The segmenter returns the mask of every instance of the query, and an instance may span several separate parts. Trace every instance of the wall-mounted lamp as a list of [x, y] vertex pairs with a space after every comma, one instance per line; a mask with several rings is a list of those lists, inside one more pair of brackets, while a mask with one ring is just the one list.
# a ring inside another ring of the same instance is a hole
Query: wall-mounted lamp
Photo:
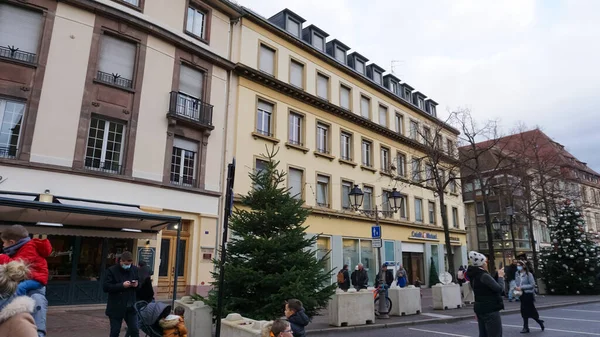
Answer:
[[51, 203], [53, 202], [53, 195], [51, 194], [49, 189], [46, 189], [43, 194], [40, 194], [39, 200], [40, 202]]

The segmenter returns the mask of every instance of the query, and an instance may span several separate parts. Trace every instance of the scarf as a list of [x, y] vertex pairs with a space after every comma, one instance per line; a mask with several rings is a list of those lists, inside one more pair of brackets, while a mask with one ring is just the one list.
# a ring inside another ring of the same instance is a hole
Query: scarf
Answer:
[[11, 256], [15, 255], [20, 248], [31, 240], [29, 237], [27, 237], [18, 241], [18, 242], [11, 246], [3, 248], [3, 252], [9, 256]]

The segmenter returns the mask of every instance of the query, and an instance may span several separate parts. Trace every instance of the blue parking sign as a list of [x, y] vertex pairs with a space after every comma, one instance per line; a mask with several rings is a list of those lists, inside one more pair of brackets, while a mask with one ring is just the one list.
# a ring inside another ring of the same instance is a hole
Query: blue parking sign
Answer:
[[379, 226], [372, 226], [372, 238], [380, 238], [381, 236], [381, 227]]

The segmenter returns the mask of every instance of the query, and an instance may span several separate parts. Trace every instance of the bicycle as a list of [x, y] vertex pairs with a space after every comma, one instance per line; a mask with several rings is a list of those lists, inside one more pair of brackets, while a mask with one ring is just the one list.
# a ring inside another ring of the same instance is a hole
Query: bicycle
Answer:
[[[383, 285], [381, 285], [374, 289], [374, 302], [375, 316], [378, 317], [379, 315], [379, 293], [382, 286]], [[386, 300], [388, 309], [388, 313], [391, 312], [392, 308], [392, 303], [391, 299], [387, 296], [386, 296]], [[384, 293], [387, 295], [387, 291]]]

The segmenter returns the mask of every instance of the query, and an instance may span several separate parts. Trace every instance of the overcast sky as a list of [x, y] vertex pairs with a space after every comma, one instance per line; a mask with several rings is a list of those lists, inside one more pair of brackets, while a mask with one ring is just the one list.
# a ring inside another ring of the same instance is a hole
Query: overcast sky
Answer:
[[600, 173], [600, 154], [597, 149], [600, 144], [600, 23], [600, 1], [514, 0], [491, 1], [469, 0], [428, 1], [384, 0], [293, 0], [277, 1], [255, 0], [236, 0], [241, 5], [251, 8], [267, 18], [287, 7], [307, 20], [304, 26], [314, 24], [350, 47], [390, 72], [393, 64], [394, 74], [439, 103], [438, 113], [459, 107], [469, 107], [477, 120], [500, 119], [505, 133], [511, 132], [519, 121], [532, 128], [537, 125], [552, 138], [566, 146], [571, 153]]

